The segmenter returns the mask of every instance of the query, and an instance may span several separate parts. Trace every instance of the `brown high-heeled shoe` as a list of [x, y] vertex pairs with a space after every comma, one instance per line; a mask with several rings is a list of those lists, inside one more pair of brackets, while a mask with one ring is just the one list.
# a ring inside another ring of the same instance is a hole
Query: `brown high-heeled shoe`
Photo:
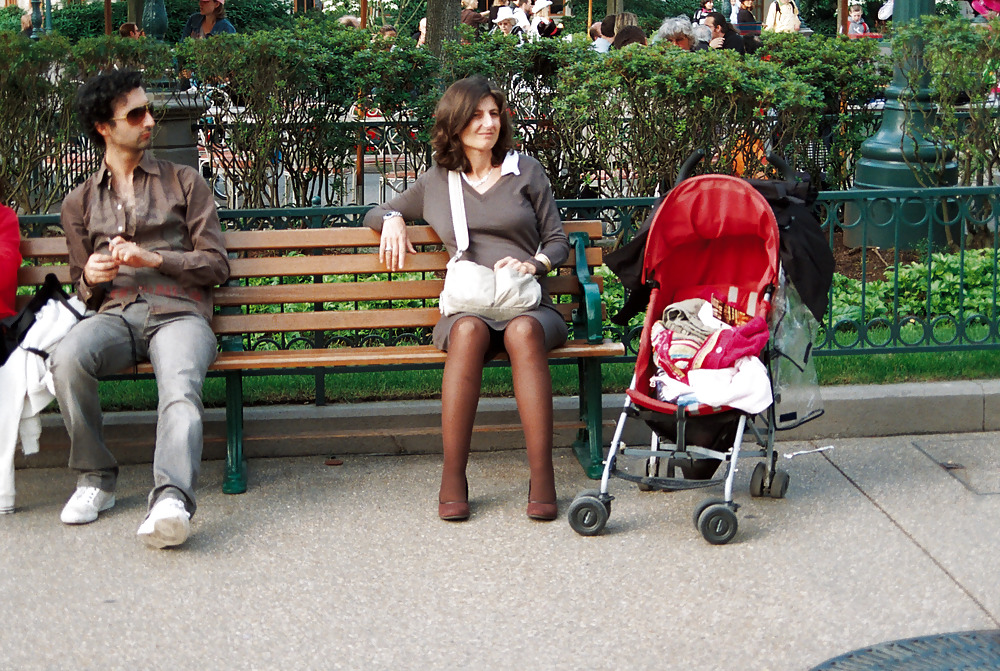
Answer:
[[442, 502], [439, 496], [439, 518], [446, 521], [462, 521], [467, 520], [470, 516], [470, 509], [468, 501], [468, 483], [466, 480], [465, 489], [466, 494], [465, 500]]
[[531, 500], [531, 487], [529, 481], [529, 498], [526, 513], [529, 518], [540, 521], [552, 521], [556, 519], [558, 514], [558, 510], [557, 501], [547, 502]]

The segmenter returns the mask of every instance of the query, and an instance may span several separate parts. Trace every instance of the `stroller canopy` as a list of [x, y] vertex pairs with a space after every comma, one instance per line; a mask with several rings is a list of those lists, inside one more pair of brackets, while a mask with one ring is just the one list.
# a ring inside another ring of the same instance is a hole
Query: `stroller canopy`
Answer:
[[710, 299], [713, 294], [725, 298], [730, 294], [730, 287], [739, 287], [739, 308], [751, 314], [758, 313], [758, 305], [748, 306], [747, 300], [755, 296], [758, 302], [762, 299], [766, 288], [776, 283], [779, 255], [779, 241], [776, 220], [766, 199], [743, 180], [731, 176], [714, 174], [697, 176], [683, 181], [670, 192], [657, 211], [651, 225], [643, 262], [644, 279], [659, 284], [659, 299], [653, 308], [661, 310], [667, 304], [690, 298]]

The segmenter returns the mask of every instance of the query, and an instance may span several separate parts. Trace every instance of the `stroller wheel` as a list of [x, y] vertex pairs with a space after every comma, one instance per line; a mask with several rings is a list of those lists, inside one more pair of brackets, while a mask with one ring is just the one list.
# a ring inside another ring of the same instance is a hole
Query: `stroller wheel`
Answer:
[[789, 476], [787, 472], [780, 470], [776, 470], [772, 481], [769, 493], [771, 498], [780, 499], [784, 498], [788, 488], [789, 480]]
[[735, 514], [727, 505], [712, 505], [702, 512], [699, 519], [698, 527], [705, 540], [714, 545], [721, 545], [726, 544], [734, 538], [738, 529], [738, 522]]
[[575, 499], [570, 506], [568, 513], [568, 520], [572, 529], [582, 536], [593, 536], [599, 534], [603, 529], [609, 517], [608, 510], [600, 500], [592, 496], [583, 496]]
[[[590, 497], [602, 501], [602, 496], [600, 490], [596, 489], [590, 489], [580, 492], [574, 499], [579, 499], [585, 497]], [[608, 497], [608, 501], [603, 501], [605, 507], [609, 515], [611, 511], [611, 501], [613, 497]]]
[[712, 506], [719, 505], [725, 506], [726, 504], [725, 500], [721, 499], [716, 499], [707, 499], [701, 502], [696, 508], [693, 515], [693, 522], [695, 527], [699, 528], [701, 514], [707, 509]]
[[749, 492], [752, 497], [762, 497], [765, 493], [765, 482], [767, 474], [767, 469], [763, 462], [758, 462], [755, 466], [750, 481]]

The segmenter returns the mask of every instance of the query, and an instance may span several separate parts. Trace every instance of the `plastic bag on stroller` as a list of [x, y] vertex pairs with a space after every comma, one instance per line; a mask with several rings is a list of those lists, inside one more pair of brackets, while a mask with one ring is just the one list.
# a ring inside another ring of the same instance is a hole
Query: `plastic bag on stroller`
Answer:
[[809, 309], [803, 302], [794, 286], [782, 277], [780, 294], [775, 298], [772, 314], [777, 315], [777, 322], [773, 329], [770, 366], [775, 406], [775, 429], [780, 430], [792, 429], [820, 416], [824, 411], [813, 353], [813, 347], [819, 326]]

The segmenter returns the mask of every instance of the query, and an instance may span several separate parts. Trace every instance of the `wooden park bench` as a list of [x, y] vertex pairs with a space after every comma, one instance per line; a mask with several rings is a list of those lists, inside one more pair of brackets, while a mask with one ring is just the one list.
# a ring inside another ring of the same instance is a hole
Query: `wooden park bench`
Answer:
[[[429, 226], [412, 226], [408, 233], [419, 253], [406, 257], [406, 272], [388, 274], [377, 258], [378, 234], [365, 227], [310, 228], [226, 231], [224, 240], [231, 257], [231, 282], [215, 291], [216, 312], [212, 324], [222, 350], [209, 373], [226, 377], [227, 457], [223, 491], [238, 494], [246, 490], [246, 466], [243, 454], [243, 375], [249, 371], [280, 374], [360, 367], [443, 365], [446, 356], [431, 345], [429, 333], [440, 316], [435, 302], [442, 288], [448, 255]], [[574, 450], [590, 477], [599, 476], [602, 460], [601, 358], [624, 354], [623, 345], [603, 339], [602, 282], [589, 271], [602, 263], [602, 224], [598, 221], [568, 221], [565, 226], [573, 248], [568, 259], [548, 280], [549, 293], [571, 326], [571, 341], [549, 353], [551, 359], [576, 359], [580, 376], [580, 420]], [[19, 286], [39, 286], [49, 272], [65, 283], [70, 282], [65, 239], [60, 237], [23, 238], [20, 250], [26, 262], [18, 273]], [[302, 348], [258, 349], [293, 340]], [[138, 366], [138, 375], [150, 375], [152, 368], [147, 364]], [[222, 216], [244, 215], [236, 211]]]

